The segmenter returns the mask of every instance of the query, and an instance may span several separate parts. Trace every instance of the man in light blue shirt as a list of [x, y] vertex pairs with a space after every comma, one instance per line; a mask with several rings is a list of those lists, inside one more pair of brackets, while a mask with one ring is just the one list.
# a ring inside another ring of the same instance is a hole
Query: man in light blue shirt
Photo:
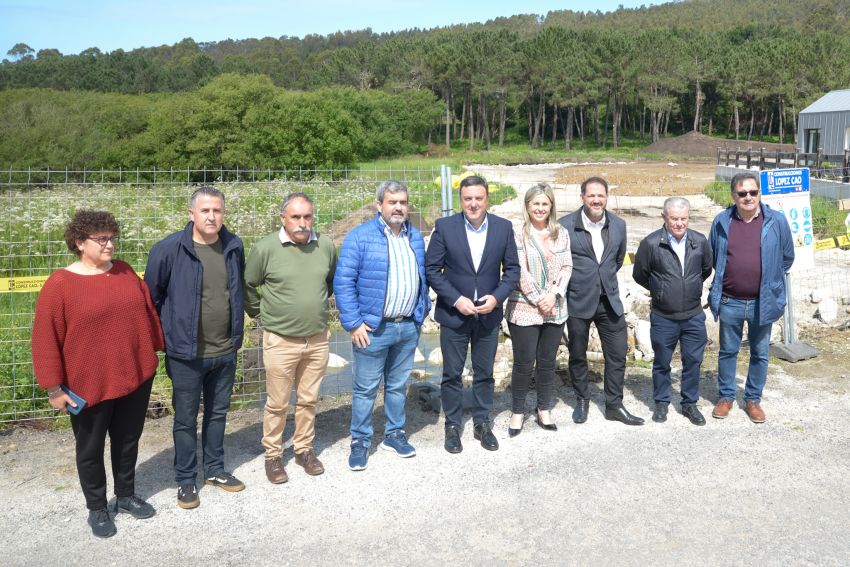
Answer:
[[404, 458], [416, 455], [414, 447], [408, 442], [404, 431], [406, 386], [411, 370], [422, 323], [430, 308], [424, 269], [425, 249], [422, 234], [408, 222], [408, 187], [397, 181], [390, 180], [381, 183], [376, 192], [377, 216], [357, 227], [346, 236], [341, 249], [334, 280], [334, 290], [343, 328], [350, 332], [354, 354], [354, 380], [352, 400], [350, 469], [356, 471], [366, 469], [372, 434], [372, 412], [379, 387], [384, 382], [384, 408], [386, 419], [383, 441], [380, 446]]

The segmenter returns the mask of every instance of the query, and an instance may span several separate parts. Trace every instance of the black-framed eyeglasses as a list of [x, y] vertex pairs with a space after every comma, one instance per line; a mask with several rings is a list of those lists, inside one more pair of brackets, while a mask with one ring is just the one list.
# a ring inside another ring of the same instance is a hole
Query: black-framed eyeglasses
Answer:
[[111, 236], [101, 236], [97, 237], [89, 236], [88, 239], [98, 243], [101, 247], [105, 247], [111, 240], [114, 246], [118, 246], [119, 238], [116, 234]]
[[748, 191], [737, 191], [736, 193], [739, 198], [743, 198], [748, 195], [751, 197], [757, 197], [760, 191], [758, 190], [750, 190]]

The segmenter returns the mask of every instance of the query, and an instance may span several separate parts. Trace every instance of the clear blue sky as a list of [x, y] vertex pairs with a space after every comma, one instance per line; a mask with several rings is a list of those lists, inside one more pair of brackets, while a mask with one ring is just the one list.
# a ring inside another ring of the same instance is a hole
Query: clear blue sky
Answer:
[[526, 13], [545, 15], [548, 11], [568, 9], [577, 11], [614, 10], [621, 4], [626, 8], [659, 3], [663, 1], [593, 0], [561, 1], [529, 0], [511, 2], [502, 0], [224, 0], [130, 0], [111, 2], [91, 0], [0, 0], [0, 60], [16, 43], [24, 43], [36, 50], [54, 48], [65, 54], [75, 54], [89, 47], [96, 47], [105, 52], [121, 48], [125, 50], [174, 43], [191, 36], [196, 42], [284, 36], [325, 35], [337, 31], [369, 28], [378, 33], [416, 27], [429, 28], [461, 23], [481, 22], [498, 17]]

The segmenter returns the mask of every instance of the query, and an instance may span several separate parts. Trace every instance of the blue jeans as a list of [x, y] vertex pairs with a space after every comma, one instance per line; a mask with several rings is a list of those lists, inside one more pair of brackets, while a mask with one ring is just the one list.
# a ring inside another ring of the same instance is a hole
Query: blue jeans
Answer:
[[750, 347], [750, 357], [744, 396], [747, 401], [759, 402], [767, 379], [769, 346], [772, 323], [762, 324], [758, 321], [759, 300], [741, 300], [725, 296], [721, 300], [719, 315], [720, 328], [719, 332], [720, 340], [718, 360], [718, 397], [723, 400], [734, 401], [736, 397], [736, 375], [738, 354], [742, 343], [743, 324], [746, 320], [748, 327], [748, 339]]
[[440, 343], [443, 356], [443, 370], [441, 386], [441, 399], [446, 425], [461, 427], [463, 414], [463, 392], [462, 375], [467, 355], [471, 344], [471, 359], [473, 374], [472, 393], [475, 406], [472, 408], [473, 424], [478, 425], [489, 422], [494, 399], [494, 380], [493, 375], [494, 361], [498, 346], [499, 326], [489, 329], [485, 328], [476, 317], [468, 316], [459, 329], [452, 329], [444, 325], [440, 328]]
[[671, 360], [677, 344], [679, 342], [682, 364], [681, 393], [681, 406], [695, 405], [699, 398], [700, 366], [702, 362], [707, 339], [705, 323], [706, 317], [703, 311], [693, 317], [683, 320], [673, 320], [654, 313], [650, 314], [651, 327], [650, 332], [651, 343], [654, 351], [654, 358], [652, 367], [653, 395], [655, 403], [670, 403], [672, 390], [671, 383]]
[[173, 394], [172, 399], [174, 411], [173, 436], [175, 448], [174, 466], [176, 482], [180, 485], [195, 482], [197, 463], [197, 419], [202, 393], [204, 402], [201, 438], [202, 442], [204, 476], [208, 478], [224, 471], [224, 437], [226, 421], [235, 377], [236, 352], [218, 357], [183, 360], [166, 356], [166, 370], [172, 381]]
[[378, 390], [382, 382], [384, 383], [385, 436], [404, 429], [405, 421], [406, 385], [413, 367], [413, 361], [421, 330], [410, 317], [399, 322], [384, 321], [369, 334], [370, 344], [364, 348], [354, 347], [354, 381], [352, 395], [352, 413], [350, 430], [353, 441], [359, 441], [370, 447], [373, 432], [372, 414]]

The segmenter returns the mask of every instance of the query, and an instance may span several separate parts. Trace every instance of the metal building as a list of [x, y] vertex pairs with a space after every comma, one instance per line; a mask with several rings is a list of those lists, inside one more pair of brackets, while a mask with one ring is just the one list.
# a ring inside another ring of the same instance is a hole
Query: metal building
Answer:
[[799, 113], [798, 124], [798, 148], [801, 153], [816, 153], [819, 147], [824, 155], [842, 155], [845, 150], [850, 150], [850, 89], [831, 91], [807, 107]]

